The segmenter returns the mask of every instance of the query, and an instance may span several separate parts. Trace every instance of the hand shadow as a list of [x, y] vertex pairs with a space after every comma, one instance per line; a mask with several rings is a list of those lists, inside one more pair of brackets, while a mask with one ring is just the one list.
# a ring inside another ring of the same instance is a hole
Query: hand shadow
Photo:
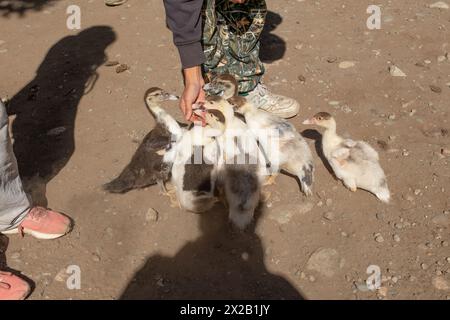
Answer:
[[225, 210], [222, 205], [218, 205], [209, 212], [199, 215], [199, 224], [202, 234], [199, 238], [186, 244], [175, 256], [171, 257], [156, 255], [149, 257], [146, 263], [134, 276], [123, 292], [121, 299], [266, 299], [303, 299], [299, 291], [283, 277], [270, 273], [265, 266], [264, 251], [260, 238], [254, 232], [256, 222], [245, 232], [231, 230]]
[[92, 90], [98, 77], [96, 69], [106, 61], [105, 49], [117, 39], [114, 32], [109, 26], [95, 26], [84, 30], [77, 34], [65, 37], [51, 47], [36, 73], [35, 78], [31, 81], [13, 97], [7, 107], [8, 114], [16, 114], [12, 127], [14, 142], [14, 152], [17, 159], [25, 190], [31, 193], [35, 204], [46, 206], [46, 184], [66, 165], [73, 153], [75, 148], [74, 134], [75, 120], [80, 99]]

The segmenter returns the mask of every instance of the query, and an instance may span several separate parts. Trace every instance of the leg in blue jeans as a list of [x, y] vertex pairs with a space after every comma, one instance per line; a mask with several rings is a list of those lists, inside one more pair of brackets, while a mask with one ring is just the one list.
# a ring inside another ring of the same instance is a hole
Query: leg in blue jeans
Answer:
[[0, 100], [0, 232], [16, 227], [23, 219], [27, 214], [30, 208], [30, 202], [23, 188], [19, 173], [16, 159], [14, 155], [8, 129], [8, 118], [5, 107]]

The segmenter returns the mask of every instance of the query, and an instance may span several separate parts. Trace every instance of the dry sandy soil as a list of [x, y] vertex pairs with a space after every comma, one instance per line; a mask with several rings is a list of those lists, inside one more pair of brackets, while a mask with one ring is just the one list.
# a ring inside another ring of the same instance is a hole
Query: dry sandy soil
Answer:
[[[10, 99], [11, 129], [22, 176], [36, 202], [67, 213], [76, 223], [72, 234], [55, 241], [38, 241], [30, 237], [1, 238], [8, 267], [21, 272], [36, 283], [30, 299], [211, 298], [399, 299], [450, 299], [450, 136], [449, 132], [450, 62], [446, 53], [450, 51], [450, 10], [427, 7], [433, 0], [379, 1], [382, 9], [382, 30], [368, 30], [366, 25], [368, 1], [294, 0], [268, 1], [269, 19], [263, 41], [262, 55], [268, 67], [265, 81], [272, 90], [298, 99], [302, 106], [300, 115], [292, 120], [314, 149], [319, 134], [300, 123], [318, 111], [330, 111], [337, 117], [339, 133], [368, 141], [379, 151], [392, 194], [391, 204], [385, 205], [365, 191], [351, 193], [331, 176], [316, 151], [316, 179], [314, 196], [305, 199], [292, 177], [280, 176], [276, 185], [265, 188], [272, 196], [263, 204], [253, 227], [244, 234], [234, 232], [228, 224], [224, 210], [219, 206], [209, 213], [198, 215], [170, 207], [168, 198], [160, 195], [157, 186], [117, 196], [105, 193], [100, 186], [116, 176], [128, 162], [141, 140], [154, 124], [143, 103], [143, 94], [147, 88], [157, 85], [179, 94], [182, 87], [177, 53], [166, 28], [162, 1], [129, 1], [127, 6], [106, 8], [101, 0], [79, 1], [53, 0], [27, 1], [29, 8], [18, 10], [6, 3], [23, 3], [19, 0], [0, 0], [0, 25], [1, 97]], [[82, 31], [71, 31], [66, 28], [66, 7], [77, 3], [82, 9]], [[65, 269], [72, 264], [81, 267], [81, 290], [67, 290]], [[372, 292], [364, 285], [369, 265], [380, 266], [381, 288]], [[129, 65], [129, 70], [119, 73], [103, 64], [109, 59]], [[388, 70], [390, 65], [397, 65], [408, 77], [392, 77]], [[177, 106], [173, 104], [168, 108], [181, 120]], [[347, 60], [355, 63], [344, 70], [339, 65]], [[151, 214], [151, 207], [159, 213], [157, 221]]]

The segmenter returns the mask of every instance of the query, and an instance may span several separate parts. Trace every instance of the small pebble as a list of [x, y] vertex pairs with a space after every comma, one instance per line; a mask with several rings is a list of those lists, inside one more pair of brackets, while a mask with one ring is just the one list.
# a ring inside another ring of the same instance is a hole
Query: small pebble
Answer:
[[441, 1], [437, 1], [439, 2], [436, 2], [430, 5], [430, 8], [445, 9], [445, 10], [449, 9], [449, 5], [445, 2]]
[[434, 85], [430, 85], [431, 92], [432, 91], [436, 93], [441, 93], [442, 91], [443, 90], [439, 87]]
[[159, 216], [158, 212], [154, 209], [153, 208], [149, 208], [145, 216], [145, 220], [148, 222], [157, 222], [159, 217]]
[[339, 66], [340, 69], [346, 69], [351, 68], [355, 66], [355, 62], [351, 61], [344, 61], [340, 63]]
[[450, 290], [450, 284], [445, 278], [441, 276], [437, 276], [432, 279], [432, 283], [435, 288], [439, 290], [445, 290], [443, 291]]
[[390, 66], [389, 71], [391, 75], [391, 76], [396, 77], [406, 77], [406, 75], [401, 69], [396, 66]]
[[333, 56], [334, 57], [328, 57], [327, 60], [328, 63], [333, 63], [337, 61], [337, 57]]
[[306, 82], [306, 78], [302, 75], [300, 75], [297, 77], [300, 82], [302, 83]]
[[100, 256], [94, 253], [93, 255], [92, 253], [92, 260], [95, 262], [99, 262], [101, 260]]
[[325, 219], [330, 221], [335, 220], [336, 216], [335, 216], [334, 212], [330, 211], [325, 213], [324, 212], [323, 216]]
[[377, 212], [376, 217], [378, 220], [383, 220], [385, 218], [385, 214], [383, 213], [378, 213]]
[[131, 68], [127, 65], [125, 64], [122, 64], [118, 65], [116, 69], [116, 73], [121, 73], [126, 71], [130, 69]]

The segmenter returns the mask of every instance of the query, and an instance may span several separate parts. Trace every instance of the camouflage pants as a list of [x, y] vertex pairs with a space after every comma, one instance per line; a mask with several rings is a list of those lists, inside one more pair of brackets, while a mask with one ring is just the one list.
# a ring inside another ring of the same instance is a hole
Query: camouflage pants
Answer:
[[260, 80], [264, 72], [264, 67], [259, 58], [259, 54], [260, 44], [259, 40], [264, 26], [266, 14], [266, 5], [265, 0], [248, 0], [243, 4], [234, 4], [228, 0], [204, 0], [202, 15], [203, 21], [203, 47], [206, 58], [204, 66], [206, 74], [216, 73], [218, 74], [229, 73], [235, 76], [239, 83], [239, 92], [244, 93], [253, 90]]

